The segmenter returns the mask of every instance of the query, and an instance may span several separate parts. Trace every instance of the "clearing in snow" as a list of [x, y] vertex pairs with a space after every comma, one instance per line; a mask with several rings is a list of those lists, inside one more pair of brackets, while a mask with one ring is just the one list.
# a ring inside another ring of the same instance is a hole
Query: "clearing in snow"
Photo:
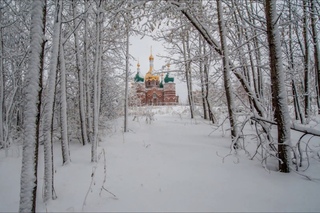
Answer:
[[[45, 205], [42, 198], [43, 182], [43, 146], [40, 147], [39, 177], [37, 204], [37, 212], [77, 212], [81, 211], [88, 212], [133, 212], [169, 211], [198, 212], [230, 211], [245, 212], [249, 211], [306, 212], [311, 211], [316, 212], [320, 211], [319, 197], [320, 193], [320, 168], [319, 159], [311, 158], [311, 166], [303, 174], [312, 177], [311, 181], [293, 172], [286, 174], [275, 171], [278, 162], [272, 159], [268, 160], [268, 166], [265, 170], [257, 157], [251, 160], [249, 154], [253, 155], [257, 145], [254, 139], [246, 137], [245, 145], [249, 153], [239, 149], [238, 153], [230, 152], [230, 133], [227, 129], [227, 124], [213, 132], [216, 128], [200, 117], [191, 120], [185, 107], [176, 106], [174, 107], [154, 107], [151, 122], [144, 116], [137, 117], [133, 120], [134, 116], [129, 117], [128, 133], [123, 134], [123, 119], [118, 119], [108, 123], [101, 135], [98, 150], [99, 158], [98, 163], [90, 163], [91, 145], [84, 146], [74, 143], [70, 143], [71, 161], [70, 165], [62, 166], [61, 149], [59, 141], [54, 144], [55, 174], [54, 182], [57, 199]], [[21, 146], [11, 146], [9, 158], [5, 158], [4, 150], [0, 150], [0, 212], [17, 211], [19, 206], [19, 192], [21, 161]], [[308, 144], [315, 149], [319, 149], [319, 139], [313, 138]], [[248, 123], [244, 130], [248, 134], [256, 132]], [[301, 134], [293, 132], [292, 138], [298, 139]], [[302, 169], [306, 168], [306, 162]]]

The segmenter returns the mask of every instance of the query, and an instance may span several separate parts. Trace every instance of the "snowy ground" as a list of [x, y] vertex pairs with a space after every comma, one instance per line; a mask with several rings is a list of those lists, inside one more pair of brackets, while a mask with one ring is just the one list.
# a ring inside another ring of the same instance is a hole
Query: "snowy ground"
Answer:
[[[155, 120], [147, 124], [144, 116], [134, 121], [132, 116], [129, 120], [129, 126], [130, 132], [122, 134], [123, 121], [119, 119], [110, 124], [101, 139], [99, 148], [100, 158], [97, 164], [90, 163], [90, 146], [83, 147], [79, 144], [71, 144], [71, 154], [72, 164], [65, 166], [61, 165], [61, 153], [59, 143], [55, 144], [55, 189], [58, 199], [53, 201], [46, 205], [42, 203], [41, 193], [43, 185], [41, 173], [39, 179], [37, 211], [60, 212], [100, 212], [117, 211], [126, 212], [175, 211], [208, 212], [225, 211], [246, 212], [250, 211], [261, 212], [283, 211], [292, 212], [320, 212], [320, 162], [313, 159], [310, 168], [304, 174], [313, 178], [312, 182], [295, 173], [285, 174], [277, 172], [272, 169], [276, 163], [268, 162], [270, 171], [265, 170], [258, 159], [251, 160], [243, 151], [227, 156], [230, 152], [230, 143], [229, 132], [224, 135], [220, 129], [212, 133], [214, 128], [200, 118], [190, 120], [185, 110], [180, 107], [171, 107], [167, 108], [155, 108]], [[20, 147], [12, 147], [6, 159], [4, 151], [0, 149], [0, 212], [18, 211], [19, 202], [19, 183], [21, 164]], [[247, 147], [250, 152], [254, 150], [255, 144], [248, 139]], [[313, 138], [309, 144], [319, 142], [319, 138]], [[294, 132], [292, 138], [299, 138], [300, 134]], [[43, 163], [39, 164], [39, 172], [43, 171]], [[254, 130], [248, 125], [246, 133]], [[104, 161], [103, 149], [105, 153], [106, 160]], [[41, 154], [41, 163], [43, 158]]]

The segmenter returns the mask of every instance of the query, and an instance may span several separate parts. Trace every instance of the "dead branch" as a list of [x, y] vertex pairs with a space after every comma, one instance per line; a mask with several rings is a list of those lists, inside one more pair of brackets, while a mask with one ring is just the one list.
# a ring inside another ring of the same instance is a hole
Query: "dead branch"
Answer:
[[[292, 123], [290, 128], [295, 131], [301, 132], [306, 134], [310, 134], [315, 136], [320, 137], [320, 131], [315, 129], [309, 128], [306, 127], [301, 125]], [[261, 117], [253, 116], [250, 118], [255, 121], [262, 121], [273, 125], [277, 125], [277, 123]]]

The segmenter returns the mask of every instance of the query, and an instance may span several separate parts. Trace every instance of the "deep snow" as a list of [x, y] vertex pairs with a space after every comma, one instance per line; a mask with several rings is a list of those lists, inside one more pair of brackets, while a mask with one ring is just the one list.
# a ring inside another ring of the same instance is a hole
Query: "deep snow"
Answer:
[[[100, 158], [97, 164], [90, 163], [90, 145], [84, 147], [80, 144], [70, 144], [71, 164], [62, 167], [60, 142], [54, 145], [55, 167], [55, 191], [59, 199], [50, 202], [45, 206], [42, 201], [43, 175], [43, 150], [40, 146], [39, 182], [38, 187], [37, 212], [77, 212], [81, 211], [90, 212], [119, 211], [123, 212], [142, 211], [189, 211], [193, 212], [208, 211], [232, 211], [243, 212], [252, 211], [259, 212], [263, 211], [320, 212], [319, 198], [320, 192], [320, 162], [315, 159], [311, 158], [312, 163], [309, 169], [303, 173], [313, 178], [312, 182], [293, 172], [287, 175], [273, 170], [278, 162], [268, 161], [268, 167], [270, 171], [265, 170], [258, 159], [250, 160], [243, 150], [228, 156], [230, 152], [230, 141], [229, 132], [223, 133], [220, 129], [213, 132], [214, 127], [207, 122], [200, 118], [190, 120], [184, 107], [157, 107], [152, 110], [156, 113], [151, 124], [145, 122], [145, 117], [139, 115], [139, 121], [129, 118], [129, 132], [122, 134], [123, 119], [118, 119], [107, 124], [102, 132], [98, 150]], [[13, 146], [9, 152], [9, 157], [5, 157], [4, 151], [0, 149], [0, 212], [18, 211], [21, 161], [21, 147]], [[253, 154], [256, 143], [248, 137], [246, 140], [247, 150]], [[309, 144], [314, 150], [319, 149], [318, 145], [319, 139], [313, 138]], [[247, 133], [254, 133], [253, 129], [248, 125], [245, 129]], [[301, 134], [292, 133], [293, 140], [299, 138]], [[106, 165], [106, 181], [103, 185], [104, 175], [104, 165]], [[102, 149], [106, 154], [105, 164]]]

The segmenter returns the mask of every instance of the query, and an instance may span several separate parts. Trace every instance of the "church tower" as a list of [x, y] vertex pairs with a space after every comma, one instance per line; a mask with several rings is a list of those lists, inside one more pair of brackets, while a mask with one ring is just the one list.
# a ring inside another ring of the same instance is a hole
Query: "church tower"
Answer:
[[176, 94], [176, 90], [175, 86], [174, 79], [173, 77], [169, 77], [170, 66], [171, 65], [167, 64], [167, 71], [168, 71], [166, 75], [164, 80], [165, 82], [163, 86], [164, 90], [164, 103], [167, 105], [173, 105], [177, 103], [178, 102]]
[[154, 58], [152, 54], [152, 48], [149, 58], [149, 69], [144, 78], [140, 76], [140, 64], [138, 61], [137, 68], [137, 72], [134, 78], [134, 86], [135, 94], [131, 103], [134, 105], [138, 106], [151, 105], [155, 106], [160, 105], [174, 105], [178, 103], [178, 96], [176, 96], [175, 85], [173, 77], [169, 77], [169, 72], [170, 64], [167, 65], [167, 73], [164, 79], [161, 73], [161, 80], [159, 75], [153, 74], [154, 68]]
[[139, 105], [145, 105], [146, 101], [145, 91], [144, 78], [140, 76], [140, 64], [138, 61], [137, 68], [137, 74], [136, 74], [134, 79], [137, 99], [137, 101], [139, 101], [140, 102], [136, 104]]
[[152, 72], [154, 68], [154, 58], [152, 54], [152, 50], [151, 48], [151, 53], [149, 57], [149, 63], [150, 65], [149, 70], [146, 74], [145, 79], [145, 84], [146, 88], [158, 87], [159, 85], [159, 76], [155, 75], [152, 74]]

